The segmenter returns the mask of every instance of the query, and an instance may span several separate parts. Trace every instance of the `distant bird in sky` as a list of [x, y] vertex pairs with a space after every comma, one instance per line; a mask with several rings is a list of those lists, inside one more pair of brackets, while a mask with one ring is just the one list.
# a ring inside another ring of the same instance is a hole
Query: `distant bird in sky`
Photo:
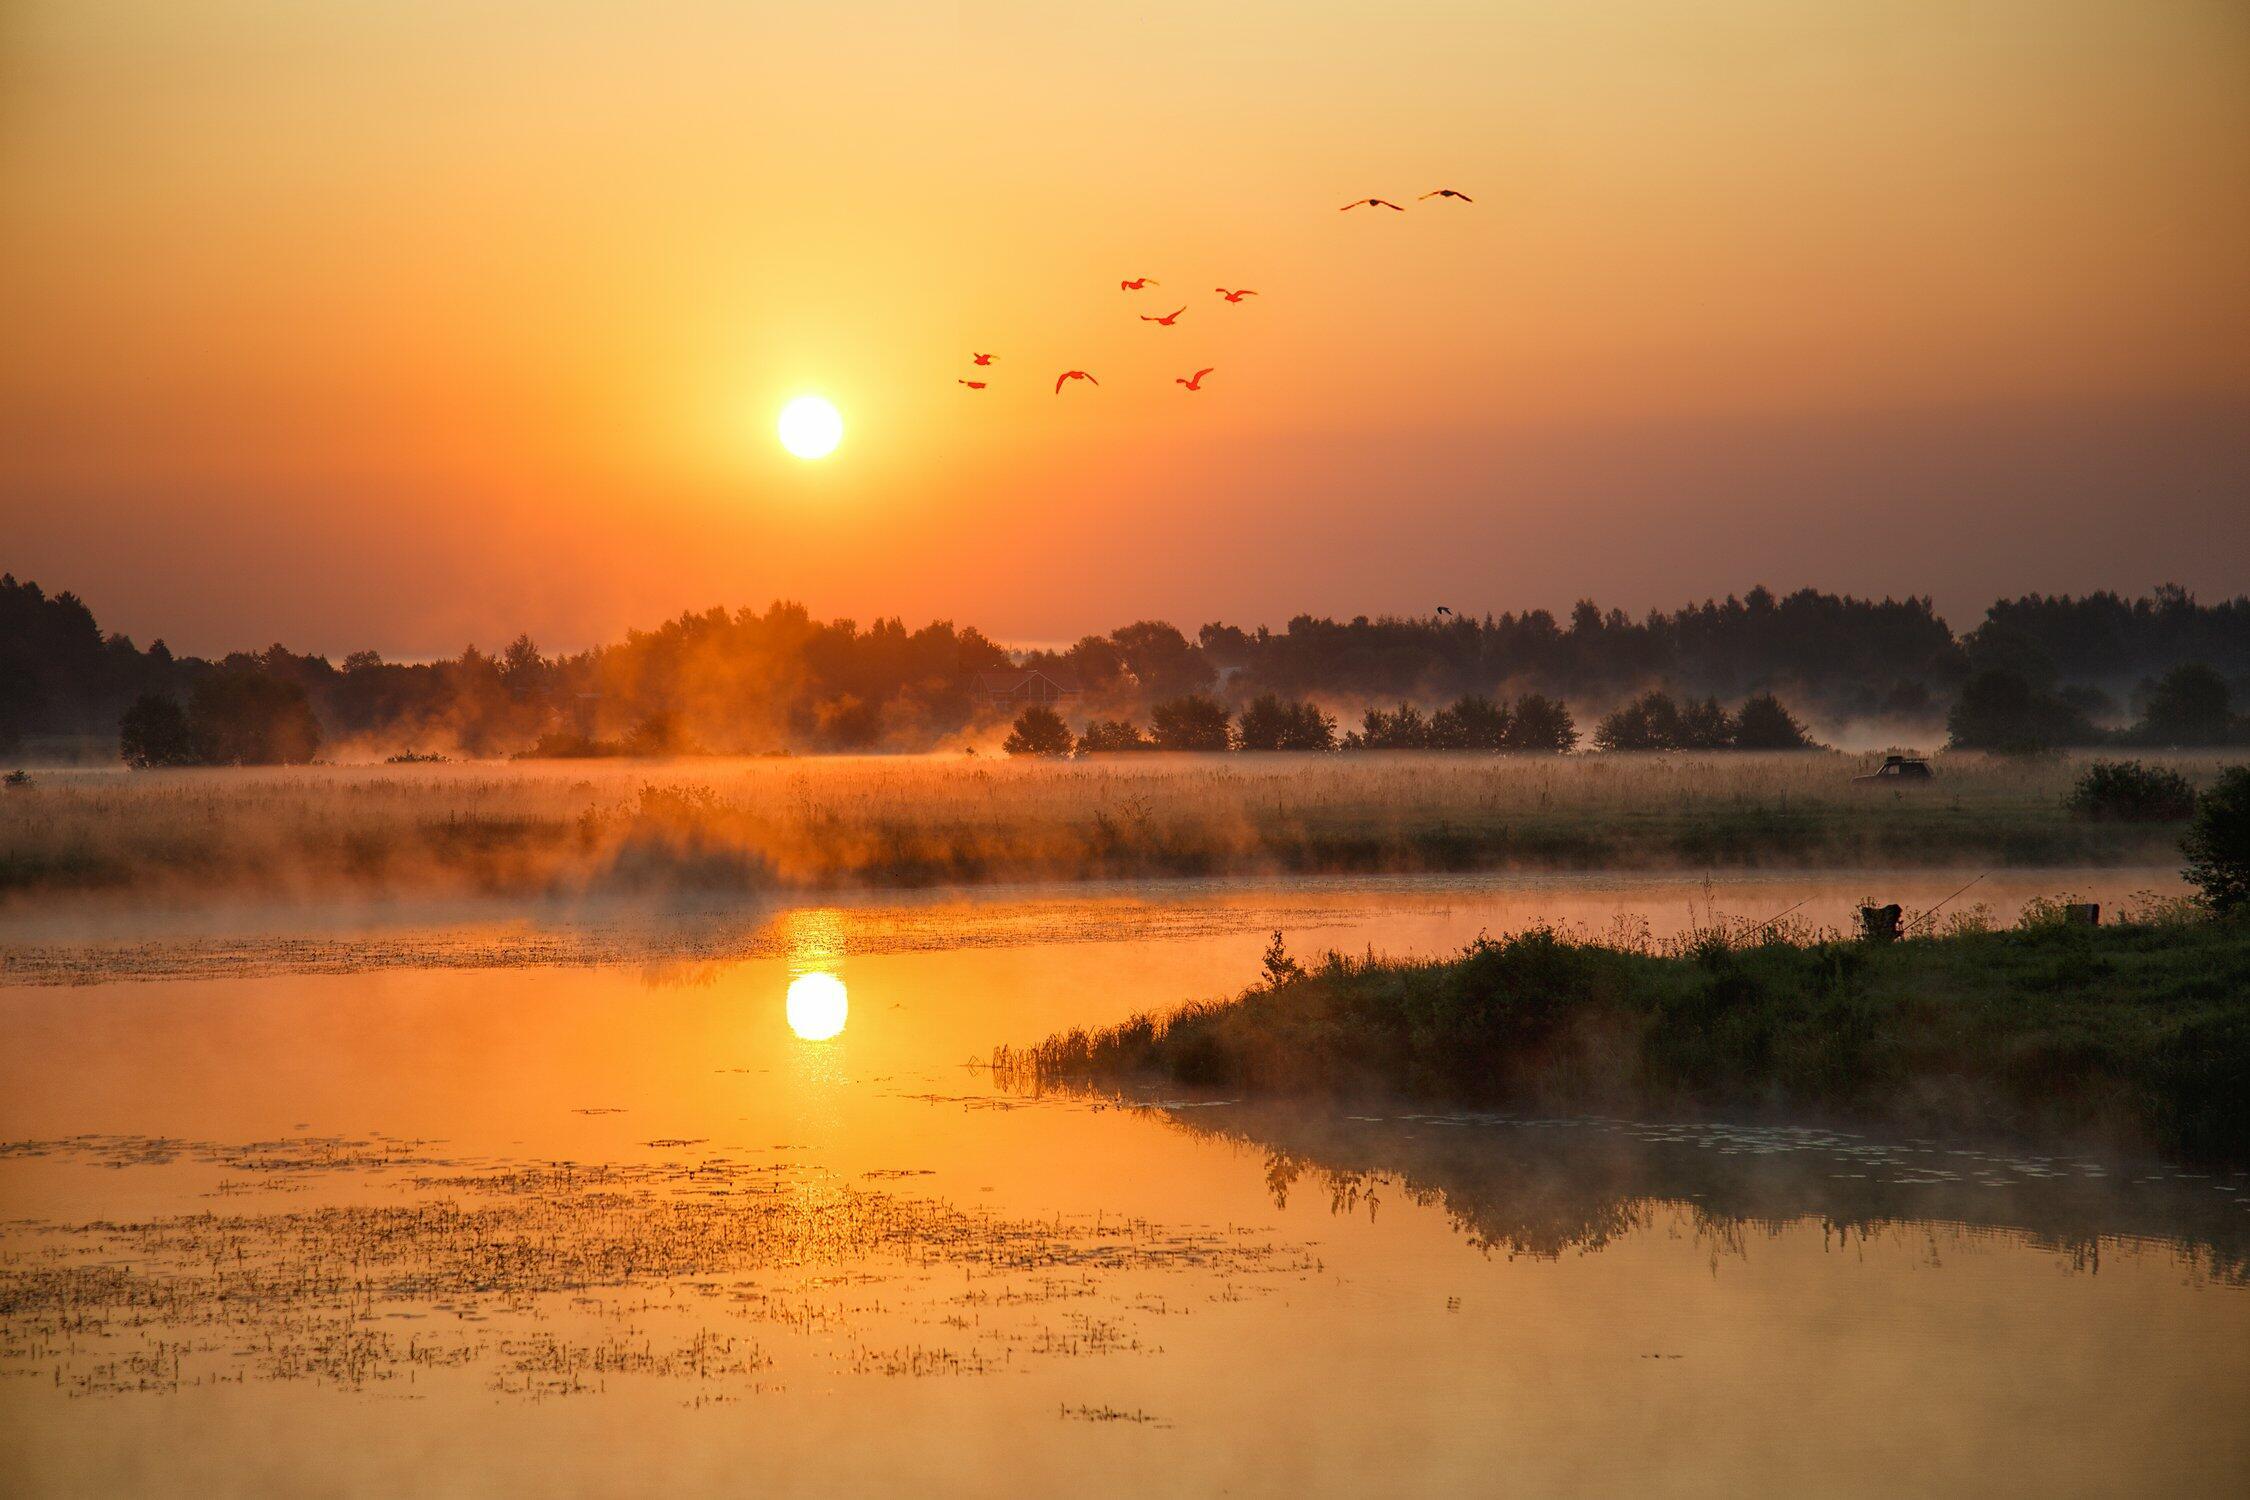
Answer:
[[1362, 206], [1379, 206], [1402, 212], [1404, 211], [1400, 205], [1383, 199], [1371, 197], [1360, 200], [1356, 200], [1343, 206], [1339, 211], [1345, 211]]
[[982, 390], [987, 388], [987, 382], [980, 380], [958, 379], [957, 382], [973, 390]]
[[1200, 383], [1203, 377], [1213, 372], [1214, 367], [1206, 367], [1197, 371], [1192, 378], [1176, 378], [1175, 383], [1182, 385], [1190, 391], [1200, 391]]
[[1427, 199], [1431, 197], [1442, 197], [1456, 199], [1465, 203], [1471, 203], [1475, 201], [1464, 193], [1448, 188], [1444, 188], [1420, 195], [1420, 199]]
[[973, 353], [973, 362], [979, 366], [987, 366], [991, 364], [995, 356], [989, 353]]
[[1136, 291], [1148, 286], [1161, 284], [1151, 278], [1142, 277], [1129, 280], [1121, 280], [1120, 285], [1121, 290]]
[[1452, 615], [1454, 612], [1448, 607], [1443, 605], [1439, 605], [1434, 612], [1438, 615]]
[[1221, 287], [1214, 290], [1230, 303], [1237, 303], [1245, 297], [1258, 295], [1256, 291], [1251, 289], [1244, 289], [1233, 291]]
[[1184, 306], [1171, 314], [1159, 316], [1141, 315], [1141, 320], [1153, 322], [1167, 327], [1172, 326], [1178, 317], [1186, 310]]
[[1058, 395], [1065, 382], [1074, 379], [1083, 379], [1094, 385], [1098, 386], [1099, 382], [1086, 371], [1073, 369], [1064, 372], [1058, 376], [1055, 386], [1055, 391]]

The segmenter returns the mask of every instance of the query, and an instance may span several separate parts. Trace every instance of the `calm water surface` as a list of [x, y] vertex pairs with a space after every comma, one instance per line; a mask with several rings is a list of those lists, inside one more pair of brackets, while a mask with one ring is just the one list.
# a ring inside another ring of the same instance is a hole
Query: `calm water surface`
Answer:
[[[1791, 1129], [1286, 1108], [1240, 1100], [1023, 1098], [974, 1066], [994, 1045], [1240, 987], [1277, 925], [1293, 947], [1435, 951], [1548, 914], [1597, 926], [1639, 912], [1662, 930], [1722, 913], [1838, 921], [1862, 895], [1927, 905], [1965, 876], [1858, 872], [1833, 878], [1352, 881], [1012, 891], [758, 911], [362, 912], [273, 921], [252, 913], [0, 922], [0, 1489], [24, 1494], [285, 1493], [1507, 1493], [2241, 1493], [2250, 1481], [2250, 1181], [2237, 1175]], [[2000, 912], [2063, 890], [2113, 903], [2165, 876], [2117, 871], [1988, 881], [1971, 893]]]

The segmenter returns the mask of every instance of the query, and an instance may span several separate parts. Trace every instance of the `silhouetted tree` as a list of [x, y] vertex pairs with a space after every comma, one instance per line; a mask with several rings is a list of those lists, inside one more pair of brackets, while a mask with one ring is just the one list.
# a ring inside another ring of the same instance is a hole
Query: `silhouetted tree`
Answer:
[[2226, 768], [2214, 783], [2199, 795], [2190, 829], [2181, 846], [2187, 859], [2186, 879], [2199, 888], [2211, 906], [2223, 913], [2250, 907], [2250, 767], [2238, 766]]
[[1498, 751], [1506, 748], [1510, 717], [1505, 707], [1481, 696], [1467, 695], [1435, 714], [1430, 721], [1429, 742], [1433, 749], [1463, 751]]
[[1417, 707], [1402, 702], [1395, 710], [1388, 712], [1372, 707], [1364, 711], [1361, 729], [1345, 735], [1342, 746], [1346, 750], [1422, 750], [1430, 747], [1430, 725]]
[[1700, 701], [1689, 701], [1680, 710], [1676, 732], [1677, 748], [1691, 750], [1712, 750], [1732, 748], [1735, 742], [1736, 728], [1734, 719], [1716, 700], [1708, 697]]
[[1202, 654], [1175, 626], [1159, 621], [1142, 621], [1113, 631], [1110, 638], [1145, 695], [1151, 698], [1200, 694], [1216, 681], [1216, 672]]
[[1035, 704], [1026, 708], [1015, 721], [1011, 732], [1002, 747], [1010, 756], [1060, 756], [1069, 754], [1073, 747], [1072, 737], [1064, 721], [1050, 708]]
[[1678, 748], [1681, 742], [1681, 717], [1678, 707], [1668, 695], [1660, 691], [1652, 691], [1599, 720], [1593, 738], [1594, 747], [1603, 751], [1652, 751]]
[[1948, 718], [1949, 743], [1955, 747], [2022, 753], [2063, 746], [2097, 743], [2101, 735], [2083, 714], [2057, 696], [2037, 688], [2019, 674], [2003, 671], [1984, 671], [1968, 679]]
[[201, 761], [186, 713], [174, 698], [149, 693], [136, 700], [122, 716], [119, 724], [120, 754], [126, 763], [137, 770], [197, 764]]
[[1798, 750], [1816, 748], [1805, 728], [1773, 694], [1759, 694], [1746, 699], [1735, 718], [1734, 745], [1743, 750]]
[[1511, 711], [1506, 746], [1511, 751], [1542, 753], [1568, 753], [1575, 748], [1580, 737], [1572, 716], [1563, 702], [1535, 693], [1518, 697]]
[[2172, 746], [2211, 746], [2232, 743], [2237, 737], [2239, 726], [2233, 713], [2229, 686], [2220, 674], [2203, 663], [2188, 663], [2171, 669], [2150, 691], [2140, 723], [2134, 727], [2132, 738], [2144, 744]]
[[260, 671], [229, 668], [205, 677], [194, 689], [186, 715], [196, 754], [207, 763], [223, 765], [301, 764], [311, 761], [323, 738], [303, 686]]
[[1150, 713], [1156, 747], [1168, 751], [1223, 751], [1230, 748], [1230, 716], [1225, 706], [1206, 696], [1195, 694], [1155, 705]]
[[1335, 721], [1310, 702], [1285, 703], [1274, 694], [1264, 694], [1252, 701], [1241, 714], [1236, 741], [1237, 747], [1246, 751], [1326, 751], [1336, 748]]
[[1082, 755], [1153, 750], [1158, 747], [1130, 720], [1096, 720], [1089, 723], [1077, 742], [1077, 753]]

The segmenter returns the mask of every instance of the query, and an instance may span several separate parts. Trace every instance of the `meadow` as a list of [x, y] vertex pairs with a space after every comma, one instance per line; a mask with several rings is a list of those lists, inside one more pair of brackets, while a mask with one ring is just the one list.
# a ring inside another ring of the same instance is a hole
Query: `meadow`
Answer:
[[[2064, 806], [2086, 758], [1942, 755], [1931, 783], [1899, 786], [1853, 784], [1875, 756], [1740, 753], [1552, 756], [1346, 755], [1125, 756], [1067, 763], [953, 756], [535, 763], [42, 773], [0, 794], [0, 894], [16, 899], [105, 891], [136, 898], [513, 895], [689, 889], [744, 891], [1200, 875], [1625, 868], [2122, 865], [2173, 861], [2179, 825], [2087, 819]], [[2206, 785], [2221, 756], [2154, 756]]]

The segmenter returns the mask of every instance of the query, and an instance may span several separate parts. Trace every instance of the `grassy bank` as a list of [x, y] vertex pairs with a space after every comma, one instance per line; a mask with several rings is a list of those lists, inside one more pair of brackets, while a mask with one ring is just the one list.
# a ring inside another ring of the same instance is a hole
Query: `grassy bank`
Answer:
[[[1944, 757], [1935, 782], [1900, 789], [1853, 785], [1868, 759], [1835, 754], [1514, 756], [1123, 756], [1110, 763], [998, 763], [969, 757], [417, 766], [151, 772], [48, 772], [0, 796], [0, 895], [101, 890], [172, 895], [541, 893], [679, 887], [743, 890], [1249, 873], [1863, 865], [2083, 866], [2167, 862], [2177, 852], [2174, 826], [2080, 819], [2062, 806], [2081, 761]], [[2212, 757], [2168, 757], [2199, 784], [2215, 773]]]
[[1831, 936], [1785, 941], [1706, 934], [1673, 942], [1616, 947], [1545, 930], [1475, 944], [1453, 959], [1419, 962], [1333, 955], [1307, 970], [1275, 954], [1267, 980], [1230, 1001], [1196, 1004], [1100, 1032], [1056, 1035], [1028, 1052], [1001, 1051], [995, 1062], [1031, 1080], [1108, 1081], [1149, 1074], [1182, 1083], [1282, 1094], [1373, 1095], [1548, 1112], [1753, 1112], [1884, 1122], [1901, 1127], [2091, 1141], [2226, 1160], [2250, 1160], [2250, 922], [2173, 919], [2093, 929], [2045, 923], [1872, 945]]

